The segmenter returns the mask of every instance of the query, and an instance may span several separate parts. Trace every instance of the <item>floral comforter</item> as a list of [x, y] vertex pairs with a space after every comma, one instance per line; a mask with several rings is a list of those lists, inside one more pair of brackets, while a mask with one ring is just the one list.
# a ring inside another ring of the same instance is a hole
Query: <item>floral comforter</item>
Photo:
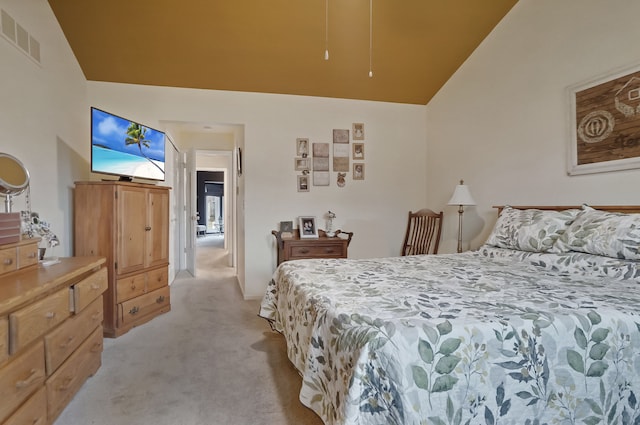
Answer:
[[487, 247], [478, 251], [452, 255], [398, 257], [364, 260], [325, 259], [289, 261], [280, 265], [266, 291], [260, 312], [286, 339], [289, 358], [302, 375], [301, 401], [320, 416], [326, 424], [588, 424], [640, 424], [640, 278], [623, 265], [620, 273], [611, 264], [599, 265], [597, 256], [586, 255], [572, 260], [560, 255], [542, 254], [544, 260], [514, 251]]

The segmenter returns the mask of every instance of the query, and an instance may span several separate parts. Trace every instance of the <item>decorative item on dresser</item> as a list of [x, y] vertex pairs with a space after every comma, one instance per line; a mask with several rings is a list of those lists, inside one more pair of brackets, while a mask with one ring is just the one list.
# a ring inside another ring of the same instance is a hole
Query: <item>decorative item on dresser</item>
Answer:
[[107, 257], [108, 280], [109, 284], [104, 299], [104, 336], [117, 337], [129, 331], [132, 327], [143, 324], [160, 314], [170, 311], [170, 292], [168, 284], [169, 204], [169, 187], [116, 181], [92, 181], [88, 182], [76, 182], [75, 193], [75, 245], [76, 255], [98, 255]]
[[[102, 267], [106, 259], [100, 257], [80, 257], [64, 258], [56, 265], [45, 267], [37, 265], [37, 246], [39, 238], [16, 244], [0, 246], [1, 251], [14, 250], [19, 260], [11, 271], [0, 271], [0, 392], [2, 399], [0, 406], [0, 424], [51, 424], [88, 378], [100, 368], [103, 343], [102, 323], [103, 315], [102, 293], [107, 289], [107, 270]], [[23, 261], [22, 250], [31, 254]]]
[[[336, 230], [333, 237], [327, 237], [327, 235], [322, 229], [318, 230], [319, 237], [314, 239], [300, 239], [299, 229], [294, 229], [292, 238], [281, 238], [281, 231], [271, 231], [277, 240], [278, 254], [277, 265], [285, 261], [299, 259], [328, 258], [347, 258], [347, 250], [353, 236], [353, 232], [344, 232], [340, 230]], [[348, 238], [339, 237], [341, 234], [346, 235]]]

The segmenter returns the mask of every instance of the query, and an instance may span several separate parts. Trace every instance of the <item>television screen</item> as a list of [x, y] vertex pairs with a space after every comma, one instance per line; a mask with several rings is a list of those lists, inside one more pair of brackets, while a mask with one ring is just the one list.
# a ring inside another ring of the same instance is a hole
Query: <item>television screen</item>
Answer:
[[165, 134], [162, 132], [98, 109], [91, 107], [91, 172], [101, 173], [121, 176], [121, 180], [128, 180], [136, 178], [165, 181]]

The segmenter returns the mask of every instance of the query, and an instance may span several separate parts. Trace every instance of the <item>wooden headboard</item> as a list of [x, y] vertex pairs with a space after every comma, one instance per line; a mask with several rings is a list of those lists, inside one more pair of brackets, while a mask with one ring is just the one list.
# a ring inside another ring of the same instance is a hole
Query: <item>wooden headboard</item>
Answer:
[[[600, 210], [611, 212], [628, 213], [640, 213], [640, 206], [636, 205], [608, 206], [603, 206], [589, 205], [590, 207], [595, 209]], [[529, 209], [552, 210], [559, 211], [569, 209], [580, 209], [582, 206], [537, 206], [526, 206], [508, 205], [511, 207], [517, 209]], [[492, 206], [498, 209], [498, 215], [505, 206]]]

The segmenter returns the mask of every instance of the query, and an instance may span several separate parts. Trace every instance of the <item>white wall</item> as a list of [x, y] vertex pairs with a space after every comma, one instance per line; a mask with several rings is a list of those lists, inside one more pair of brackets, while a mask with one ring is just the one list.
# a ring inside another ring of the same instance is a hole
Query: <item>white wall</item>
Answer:
[[[319, 227], [324, 228], [323, 214], [330, 210], [336, 213], [335, 227], [355, 232], [348, 255], [355, 258], [398, 255], [404, 232], [407, 210], [424, 207], [426, 199], [425, 140], [425, 106], [279, 95], [183, 89], [89, 82], [89, 98], [92, 105], [126, 116], [134, 114], [148, 118], [146, 123], [174, 121], [237, 125], [244, 126], [243, 172], [238, 189], [245, 199], [238, 198], [238, 211], [244, 214], [244, 228], [238, 230], [239, 242], [238, 275], [246, 298], [261, 297], [276, 264], [275, 240], [270, 232], [283, 220], [294, 220], [301, 215], [318, 216]], [[335, 181], [337, 174], [332, 172], [330, 187], [312, 187], [309, 193], [297, 193], [294, 163], [296, 138], [307, 137], [312, 142], [332, 142], [332, 129], [350, 129], [354, 122], [365, 122], [365, 148], [366, 180], [353, 182], [349, 173], [346, 187], [338, 188]]]
[[[506, 17], [431, 101], [427, 107], [428, 175], [428, 204], [436, 207], [446, 204], [458, 180], [464, 178], [478, 204], [465, 212], [464, 238], [474, 249], [485, 240], [495, 222], [496, 213], [491, 206], [508, 203], [514, 205], [559, 205], [589, 203], [593, 205], [640, 204], [638, 185], [640, 170], [635, 170], [568, 177], [566, 162], [569, 136], [567, 87], [640, 61], [637, 43], [640, 38], [640, 2], [629, 0], [520, 0]], [[455, 251], [457, 232], [457, 207], [444, 207], [446, 212], [443, 250]]]
[[[61, 239], [61, 246], [54, 249], [54, 255], [71, 255], [73, 244], [72, 190], [74, 181], [86, 179], [89, 173], [89, 114], [86, 99], [86, 81], [63, 35], [47, 2], [43, 0], [0, 0], [0, 7], [8, 13], [40, 43], [41, 65], [37, 64], [5, 38], [0, 38], [0, 151], [16, 156], [25, 164], [31, 175], [31, 198], [32, 210], [39, 212], [41, 217], [51, 223], [51, 229]], [[19, 195], [15, 200], [13, 211], [25, 209], [25, 195]]]

